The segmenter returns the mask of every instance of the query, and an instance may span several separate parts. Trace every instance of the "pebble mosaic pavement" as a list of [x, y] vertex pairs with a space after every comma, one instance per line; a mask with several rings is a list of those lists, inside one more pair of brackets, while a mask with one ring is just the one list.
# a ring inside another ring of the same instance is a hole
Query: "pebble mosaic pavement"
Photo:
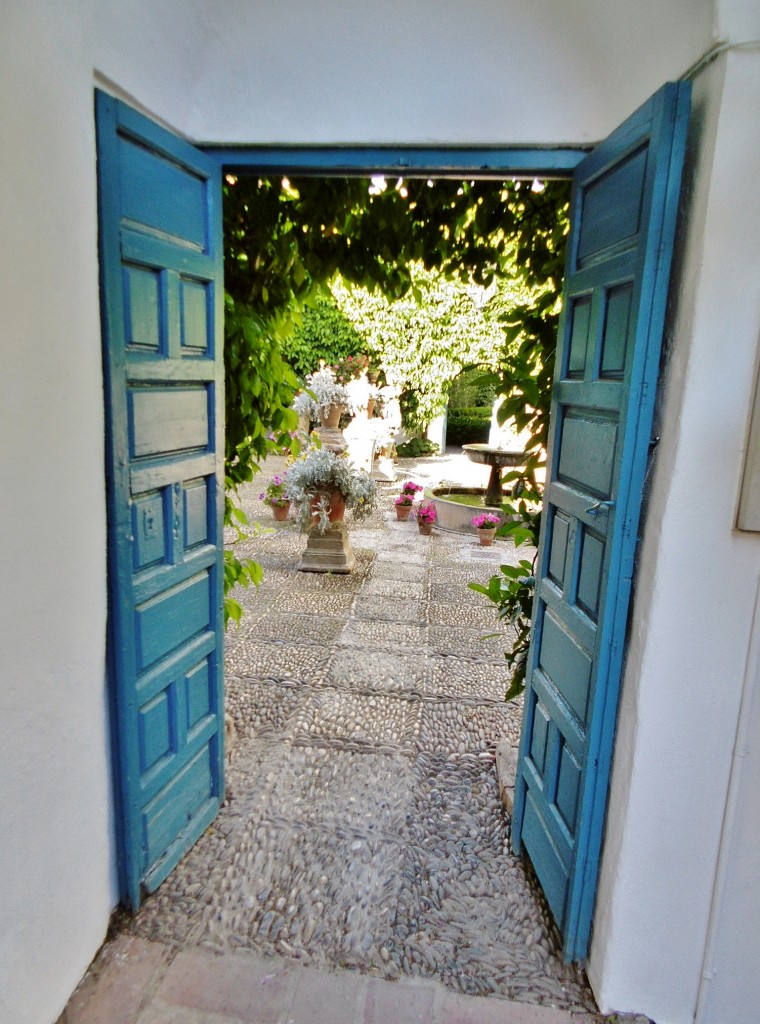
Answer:
[[[346, 968], [390, 979], [411, 976], [436, 979], [455, 991], [559, 1007], [602, 1022], [582, 972], [561, 962], [557, 935], [540, 892], [524, 866], [509, 850], [509, 823], [498, 797], [494, 749], [500, 737], [519, 737], [520, 707], [502, 702], [507, 682], [503, 639], [481, 639], [495, 628], [495, 614], [486, 599], [465, 587], [468, 580], [487, 581], [499, 563], [519, 557], [507, 542], [480, 549], [475, 538], [435, 530], [431, 537], [419, 536], [415, 523], [396, 523], [392, 502], [400, 484], [380, 484], [380, 507], [369, 521], [348, 527], [357, 567], [349, 577], [298, 572], [305, 540], [294, 523], [276, 524], [258, 499], [262, 477], [241, 496], [245, 510], [272, 530], [237, 549], [257, 557], [266, 571], [262, 586], [236, 595], [246, 610], [240, 626], [229, 629], [226, 644], [226, 705], [237, 733], [227, 759], [227, 800], [213, 825], [125, 929], [178, 948], [247, 949], [329, 969]], [[444, 459], [401, 464], [399, 478], [429, 482]], [[267, 476], [283, 469], [281, 460], [268, 461]]]

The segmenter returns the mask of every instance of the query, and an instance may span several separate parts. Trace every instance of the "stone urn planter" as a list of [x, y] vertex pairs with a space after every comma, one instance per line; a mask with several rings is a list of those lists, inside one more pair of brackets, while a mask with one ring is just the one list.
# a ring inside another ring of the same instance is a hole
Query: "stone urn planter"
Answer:
[[477, 530], [480, 546], [492, 546], [496, 531], [495, 528], [479, 528]]
[[279, 522], [286, 521], [288, 518], [291, 504], [289, 501], [281, 504], [274, 504], [271, 506], [274, 519]]
[[320, 420], [322, 428], [336, 429], [339, 425], [340, 419], [343, 409], [342, 405], [333, 403], [328, 407], [326, 412], [320, 410]]
[[327, 516], [330, 523], [344, 522], [346, 507], [346, 501], [340, 490], [333, 490], [329, 492], [321, 492], [314, 494], [311, 503], [311, 515], [313, 523], [318, 523], [321, 517], [319, 509], [326, 504], [328, 508]]

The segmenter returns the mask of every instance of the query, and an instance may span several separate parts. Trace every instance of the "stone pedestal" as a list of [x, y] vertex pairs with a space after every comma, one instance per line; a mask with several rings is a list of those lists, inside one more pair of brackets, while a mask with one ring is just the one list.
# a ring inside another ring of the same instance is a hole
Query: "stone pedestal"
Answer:
[[355, 564], [355, 558], [348, 541], [348, 532], [344, 522], [338, 522], [333, 524], [322, 534], [315, 527], [310, 530], [300, 566], [299, 571], [347, 574], [351, 572]]
[[322, 426], [320, 426], [313, 431], [319, 438], [323, 447], [339, 454], [345, 452], [348, 446], [343, 433], [340, 429]]

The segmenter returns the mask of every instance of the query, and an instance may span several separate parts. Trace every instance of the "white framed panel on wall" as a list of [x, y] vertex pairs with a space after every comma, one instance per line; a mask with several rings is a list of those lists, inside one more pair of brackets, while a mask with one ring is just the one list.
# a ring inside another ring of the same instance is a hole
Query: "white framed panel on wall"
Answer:
[[736, 526], [739, 530], [751, 532], [760, 532], [760, 373], [756, 380], [752, 405], [748, 438], [740, 491]]

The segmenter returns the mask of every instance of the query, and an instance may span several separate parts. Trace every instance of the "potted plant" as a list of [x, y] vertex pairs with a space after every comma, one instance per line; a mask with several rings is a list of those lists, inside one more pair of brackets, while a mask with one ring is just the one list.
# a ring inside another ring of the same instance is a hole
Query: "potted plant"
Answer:
[[356, 469], [347, 458], [326, 448], [319, 447], [308, 450], [291, 465], [286, 475], [286, 495], [298, 509], [302, 528], [316, 527], [319, 532], [325, 532], [333, 522], [342, 521], [346, 510], [350, 510], [356, 519], [360, 520], [370, 515], [376, 506], [376, 485], [369, 474]]
[[271, 481], [267, 484], [265, 491], [260, 494], [259, 498], [271, 507], [275, 520], [280, 521], [284, 521], [287, 519], [291, 503], [290, 499], [286, 496], [286, 478], [276, 474]]
[[312, 418], [320, 420], [323, 427], [337, 428], [343, 408], [349, 403], [349, 394], [345, 385], [337, 381], [334, 369], [325, 366], [306, 377], [309, 391], [313, 392], [312, 407]]
[[490, 546], [494, 540], [495, 533], [501, 522], [501, 518], [496, 513], [486, 512], [475, 516], [471, 520], [472, 525], [476, 528], [481, 546]]
[[414, 517], [416, 518], [420, 534], [424, 535], [428, 535], [432, 534], [433, 526], [436, 520], [436, 509], [434, 503], [432, 501], [419, 505], [414, 512]]
[[423, 487], [411, 481], [407, 481], [402, 485], [400, 493], [394, 501], [397, 519], [400, 521], [407, 521], [418, 493], [423, 491]]

